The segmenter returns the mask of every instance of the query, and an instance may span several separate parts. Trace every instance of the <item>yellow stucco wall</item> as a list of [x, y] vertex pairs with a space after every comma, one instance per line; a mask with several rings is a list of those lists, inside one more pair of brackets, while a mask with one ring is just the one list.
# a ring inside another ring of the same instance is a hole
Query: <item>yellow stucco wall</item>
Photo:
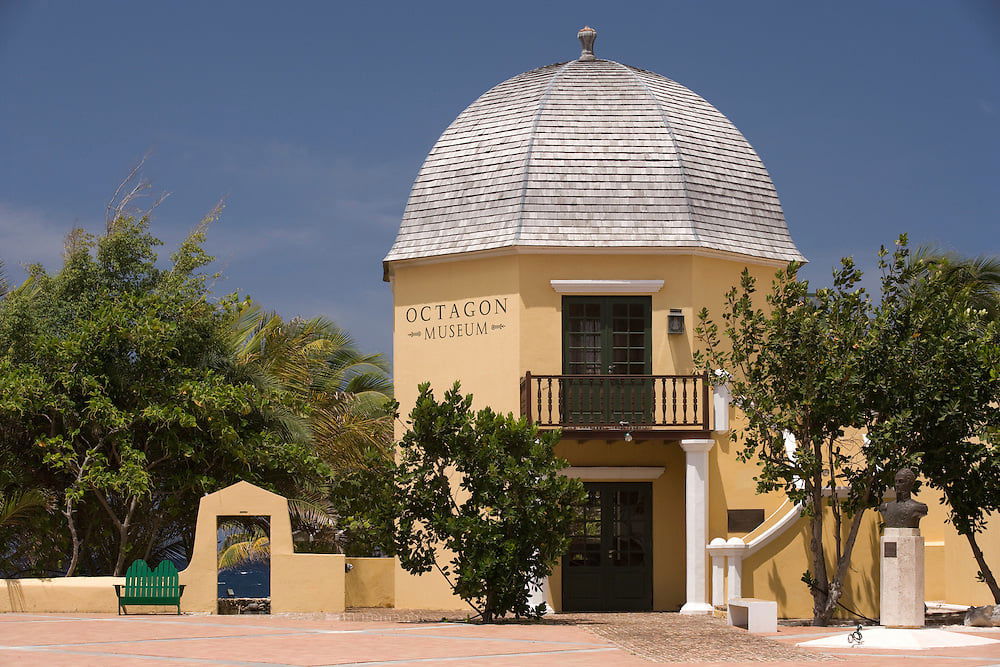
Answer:
[[[966, 538], [957, 534], [949, 524], [946, 531], [943, 559], [944, 599], [953, 603], [981, 605], [994, 603], [985, 584], [976, 580], [976, 574], [979, 570]], [[985, 532], [977, 537], [977, 541], [995, 575], [1000, 576], [1000, 517], [993, 515]]]
[[[809, 551], [809, 527], [807, 519], [802, 519], [783, 534], [743, 561], [743, 596], [777, 600], [781, 617], [802, 618], [812, 616], [812, 599], [800, 578], [808, 570], [812, 570]], [[860, 613], [878, 618], [878, 570], [876, 558], [878, 550], [878, 517], [870, 511], [862, 521], [849, 572], [844, 582], [843, 604]], [[827, 511], [824, 538], [832, 552], [833, 536], [832, 516]], [[833, 568], [832, 560], [827, 562], [828, 567]]]
[[343, 611], [345, 596], [345, 557], [341, 554], [294, 554], [287, 499], [246, 482], [239, 483], [203, 497], [200, 502], [193, 553], [188, 567], [180, 573], [180, 582], [186, 586], [182, 601], [182, 610], [216, 613], [218, 593], [217, 543], [218, 517], [265, 516], [270, 518], [270, 580], [272, 613], [325, 611], [330, 612]]
[[[394, 323], [394, 381], [403, 416], [410, 411], [418, 383], [429, 380], [437, 393], [461, 378], [464, 393], [474, 393], [476, 406], [520, 414], [519, 382], [527, 370], [537, 374], [557, 374], [562, 372], [562, 296], [553, 290], [550, 280], [597, 279], [663, 279], [664, 287], [652, 296], [652, 332], [654, 374], [693, 373], [692, 355], [696, 312], [702, 304], [721, 304], [721, 294], [736, 281], [746, 264], [686, 255], [553, 255], [525, 254], [420, 264], [400, 263], [393, 267]], [[654, 604], [657, 609], [677, 609], [684, 602], [684, 456], [677, 443], [638, 441], [632, 444], [565, 440], [557, 452], [575, 466], [664, 466], [667, 472], [653, 484], [654, 522]], [[395, 580], [397, 607], [464, 608], [435, 571], [416, 578], [397, 568]], [[752, 491], [752, 467], [735, 463], [734, 457], [725, 457], [723, 466], [713, 465], [711, 484], [721, 490], [720, 474], [731, 477], [726, 492]], [[427, 327], [453, 324], [484, 324], [470, 336], [428, 339]], [[507, 299], [507, 313], [486, 315], [466, 316], [466, 305], [496, 298]], [[667, 312], [679, 308], [686, 316], [687, 330], [684, 336], [666, 334]], [[709, 529], [726, 530], [726, 508], [713, 502]], [[560, 608], [560, 573], [558, 567], [549, 583], [555, 608]], [[765, 281], [773, 274], [773, 267], [749, 267]], [[781, 504], [781, 498], [768, 498], [764, 506], [769, 510]], [[404, 427], [397, 423], [397, 437]]]
[[[270, 577], [272, 613], [295, 612], [339, 612], [345, 609], [345, 557], [341, 554], [294, 553], [289, 512], [286, 498], [243, 481], [203, 497], [200, 501], [194, 548], [190, 563], [179, 575], [180, 583], [185, 586], [180, 607], [185, 612], [217, 613], [217, 534], [219, 517], [246, 516], [265, 516], [270, 518]], [[0, 611], [69, 612], [117, 612], [117, 600], [112, 586], [125, 583], [124, 577], [70, 577], [72, 578], [3, 580], [4, 595], [0, 595]], [[172, 611], [172, 607], [142, 606], [143, 611]]]
[[347, 607], [393, 607], [395, 603], [394, 574], [395, 564], [394, 558], [375, 558], [349, 557], [345, 561], [352, 568], [345, 575], [345, 603]]
[[[124, 585], [125, 577], [112, 577], [84, 577], [0, 580], [0, 612], [28, 612], [117, 613], [117, 600], [114, 590], [114, 584]], [[149, 606], [149, 610], [156, 611], [161, 609]], [[176, 610], [164, 606], [161, 610]]]
[[[526, 372], [555, 375], [562, 372], [562, 296], [551, 287], [550, 280], [664, 280], [663, 289], [651, 295], [653, 374], [693, 373], [691, 354], [698, 344], [694, 337], [697, 311], [706, 306], [718, 319], [726, 291], [738, 283], [745, 266], [758, 280], [762, 300], [776, 268], [722, 257], [663, 254], [511, 254], [496, 256], [467, 256], [461, 260], [432, 263], [397, 262], [391, 269], [394, 305], [394, 378], [403, 416], [410, 411], [419, 382], [430, 381], [436, 391], [443, 391], [459, 378], [466, 393], [474, 393], [476, 408], [488, 405], [501, 412], [520, 413], [519, 382]], [[654, 524], [654, 608], [675, 610], [684, 600], [684, 456], [676, 442], [583, 442], [564, 439], [557, 452], [575, 466], [662, 466], [667, 470], [653, 485]], [[810, 616], [812, 599], [800, 578], [808, 567], [807, 523], [803, 520], [744, 562], [744, 595], [778, 600], [780, 615], [788, 617]], [[944, 521], [946, 514], [929, 489], [918, 497], [931, 508], [922, 526], [927, 545], [927, 598], [962, 603], [986, 603], [989, 590], [975, 580], [976, 567], [967, 544]], [[709, 456], [709, 538], [743, 537], [744, 533], [728, 533], [728, 509], [763, 509], [766, 516], [783, 513], [784, 494], [757, 494], [753, 479], [758, 467], [737, 460], [737, 447], [726, 434], [713, 433], [714, 445]], [[870, 616], [877, 613], [878, 583], [878, 514], [869, 513], [863, 524], [846, 585], [845, 604]], [[462, 608], [436, 572], [415, 579], [397, 567], [395, 572], [396, 604], [400, 607]], [[472, 335], [427, 339], [427, 325], [473, 324]], [[474, 306], [466, 315], [467, 303], [506, 298], [507, 313], [482, 316]], [[681, 309], [686, 318], [686, 335], [668, 335], [665, 327], [670, 309]], [[1000, 563], [1000, 530], [995, 529], [980, 539], [985, 551]], [[554, 604], [559, 608], [561, 590], [558, 569], [549, 582]], [[737, 411], [731, 410], [732, 422], [741, 419]]]
[[[438, 396], [460, 379], [464, 393], [474, 392], [476, 409], [489, 406], [499, 411], [518, 411], [519, 349], [518, 267], [508, 258], [488, 258], [476, 262], [473, 270], [464, 262], [444, 262], [426, 266], [397, 266], [392, 284], [394, 303], [394, 391], [401, 405], [401, 420], [405, 420], [415, 400], [418, 383], [429, 381]], [[410, 575], [396, 563], [393, 577], [396, 607], [451, 610], [469, 608], [462, 600], [453, 595], [447, 583], [436, 570], [419, 576]], [[402, 436], [403, 426], [397, 421], [396, 436]]]

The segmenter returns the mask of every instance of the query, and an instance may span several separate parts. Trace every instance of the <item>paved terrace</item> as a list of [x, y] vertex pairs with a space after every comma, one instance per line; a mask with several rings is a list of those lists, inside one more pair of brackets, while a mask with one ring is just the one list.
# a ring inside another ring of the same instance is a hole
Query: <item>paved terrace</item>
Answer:
[[[827, 653], [796, 648], [796, 642], [848, 629], [785, 627], [773, 638], [757, 637], [729, 627], [717, 619], [666, 614], [581, 614], [553, 616], [542, 623], [515, 623], [485, 626], [443, 620], [440, 612], [399, 612], [392, 610], [372, 610], [325, 615], [233, 616], [187, 615], [183, 616], [34, 614], [18, 613], [0, 615], [0, 665], [97, 665], [115, 667], [122, 665], [235, 665], [258, 666], [291, 665], [411, 665], [419, 667], [462, 665], [575, 665], [600, 667], [690, 662], [807, 665], [828, 661], [841, 664], [896, 665], [915, 659], [914, 666], [949, 665], [1000, 665], [1000, 649], [992, 647], [910, 652], [852, 650]], [[1000, 632], [986, 630], [976, 633], [1000, 639]]]

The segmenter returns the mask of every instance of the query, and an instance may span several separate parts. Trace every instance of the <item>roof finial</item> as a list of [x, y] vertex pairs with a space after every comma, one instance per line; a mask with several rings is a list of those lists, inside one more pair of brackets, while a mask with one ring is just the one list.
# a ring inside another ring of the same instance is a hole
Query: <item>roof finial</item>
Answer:
[[578, 37], [581, 43], [582, 49], [581, 55], [578, 61], [592, 61], [596, 60], [593, 50], [593, 46], [597, 32], [592, 28], [585, 26], [578, 33]]

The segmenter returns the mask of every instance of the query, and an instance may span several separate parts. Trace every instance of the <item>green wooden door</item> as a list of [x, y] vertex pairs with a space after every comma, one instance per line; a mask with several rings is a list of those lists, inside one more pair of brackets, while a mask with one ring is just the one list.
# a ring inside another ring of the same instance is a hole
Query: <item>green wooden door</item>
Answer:
[[563, 559], [562, 578], [562, 603], [564, 611], [647, 611], [652, 609], [652, 484], [647, 483], [585, 483], [588, 495], [582, 510], [582, 518], [572, 529], [570, 548]]
[[647, 376], [651, 374], [651, 297], [567, 297], [563, 299], [563, 374], [577, 377], [564, 379], [562, 389], [562, 423], [570, 425], [616, 427], [623, 421], [633, 425], [651, 423], [653, 408], [653, 380], [640, 377], [630, 378], [624, 376]]

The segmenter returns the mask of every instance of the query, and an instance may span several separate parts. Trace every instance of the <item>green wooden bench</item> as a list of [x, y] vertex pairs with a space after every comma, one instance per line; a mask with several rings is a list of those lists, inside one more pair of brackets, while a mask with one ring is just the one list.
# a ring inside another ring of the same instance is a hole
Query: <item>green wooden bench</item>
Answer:
[[180, 615], [180, 599], [185, 587], [179, 584], [178, 572], [171, 561], [161, 561], [155, 570], [151, 571], [145, 560], [136, 560], [129, 567], [126, 573], [126, 582], [123, 586], [119, 584], [114, 586], [118, 601], [118, 613], [127, 615], [126, 605], [175, 605]]

